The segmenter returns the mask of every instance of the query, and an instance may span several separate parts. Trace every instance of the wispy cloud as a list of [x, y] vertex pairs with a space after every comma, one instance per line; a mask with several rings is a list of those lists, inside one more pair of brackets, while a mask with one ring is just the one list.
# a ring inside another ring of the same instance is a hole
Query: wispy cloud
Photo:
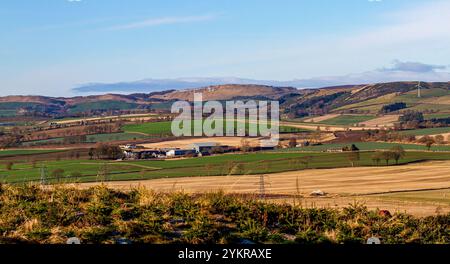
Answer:
[[210, 15], [190, 16], [165, 17], [158, 18], [154, 18], [127, 24], [115, 26], [108, 28], [108, 30], [126, 30], [143, 28], [159, 26], [164, 25], [178, 24], [182, 24], [196, 22], [210, 21], [216, 18], [216, 16], [209, 14]]
[[443, 65], [438, 65], [428, 64], [417, 62], [404, 62], [397, 60], [395, 60], [392, 67], [387, 68], [383, 68], [382, 71], [398, 71], [411, 72], [424, 73], [433, 72], [437, 70], [445, 70], [447, 67]]

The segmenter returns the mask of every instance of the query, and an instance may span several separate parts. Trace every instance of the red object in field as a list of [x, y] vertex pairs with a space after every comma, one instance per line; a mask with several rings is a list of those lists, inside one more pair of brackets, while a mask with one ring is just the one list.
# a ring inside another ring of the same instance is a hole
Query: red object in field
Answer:
[[391, 213], [387, 210], [380, 210], [378, 214], [380, 215], [378, 216], [388, 217], [392, 217]]

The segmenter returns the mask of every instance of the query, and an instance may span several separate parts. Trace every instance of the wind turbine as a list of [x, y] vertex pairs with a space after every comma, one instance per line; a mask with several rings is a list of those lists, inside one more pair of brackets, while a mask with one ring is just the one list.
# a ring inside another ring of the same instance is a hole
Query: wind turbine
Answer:
[[418, 90], [418, 98], [421, 98], [421, 90], [422, 86], [421, 88], [421, 82], [419, 81], [417, 86]]

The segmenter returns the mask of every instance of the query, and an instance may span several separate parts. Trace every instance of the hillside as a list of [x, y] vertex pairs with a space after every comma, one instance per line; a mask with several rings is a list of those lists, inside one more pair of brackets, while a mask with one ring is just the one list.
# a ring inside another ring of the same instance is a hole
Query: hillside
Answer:
[[436, 113], [450, 113], [450, 82], [442, 83], [421, 83], [421, 97], [418, 97], [417, 82], [395, 82], [364, 85], [352, 85], [299, 90], [291, 87], [279, 87], [260, 85], [219, 85], [187, 90], [169, 90], [161, 92], [132, 94], [128, 95], [112, 94], [89, 96], [80, 96], [69, 98], [57, 98], [41, 96], [16, 96], [0, 97], [0, 116], [4, 113], [11, 115], [19, 112], [41, 112], [54, 115], [90, 111], [125, 110], [134, 109], [169, 109], [171, 101], [178, 100], [192, 101], [194, 92], [203, 93], [203, 100], [261, 99], [266, 100], [279, 100], [284, 113], [292, 117], [298, 117], [312, 115], [322, 115], [328, 113], [378, 114], [384, 106], [395, 103], [403, 103], [407, 105], [400, 110], [412, 110]]
[[303, 95], [291, 95], [282, 98], [283, 106], [287, 113], [299, 115], [309, 114], [313, 113], [319, 115], [330, 112], [341, 113], [370, 113], [375, 114], [379, 113], [384, 106], [396, 103], [405, 103], [407, 107], [401, 108], [402, 111], [408, 110], [442, 112], [450, 112], [450, 82], [444, 83], [421, 83], [421, 97], [418, 96], [417, 82], [395, 82], [393, 83], [385, 83], [375, 84], [325, 88], [313, 90], [307, 90]]
[[179, 91], [175, 91], [161, 95], [152, 96], [151, 98], [166, 100], [180, 100], [193, 101], [194, 93], [202, 93], [203, 96], [203, 100], [229, 100], [237, 98], [251, 98], [256, 97], [272, 99], [278, 99], [285, 95], [293, 93], [298, 94], [297, 89], [290, 87], [277, 87], [258, 85], [220, 85], [216, 86], [211, 86], [203, 88]]

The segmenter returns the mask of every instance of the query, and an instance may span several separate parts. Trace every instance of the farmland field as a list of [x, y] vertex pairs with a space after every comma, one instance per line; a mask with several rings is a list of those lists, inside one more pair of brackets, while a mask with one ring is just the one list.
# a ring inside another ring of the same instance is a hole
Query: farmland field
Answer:
[[[167, 135], [172, 134], [171, 127], [172, 122], [147, 122], [149, 123], [135, 124], [124, 125], [123, 129], [125, 132], [136, 133], [141, 133], [149, 135]], [[280, 133], [307, 132], [311, 132], [308, 130], [287, 126], [280, 126]], [[235, 130], [237, 126], [237, 121], [235, 121]], [[246, 125], [246, 129], [248, 129], [248, 122]], [[192, 129], [195, 126], [191, 125]]]
[[60, 152], [60, 150], [0, 150], [0, 157], [8, 156], [27, 155], [32, 155], [49, 153]]
[[137, 107], [137, 104], [118, 101], [100, 101], [96, 102], [93, 102], [81, 103], [74, 106], [69, 109], [69, 112], [73, 113], [84, 112], [93, 110], [112, 109], [120, 109], [122, 110], [133, 109]]
[[[57, 169], [64, 169], [64, 174], [61, 180], [65, 182], [89, 182], [103, 180], [109, 180], [113, 181], [124, 180], [151, 179], [181, 177], [238, 175], [249, 174], [274, 173], [307, 169], [343, 168], [352, 166], [346, 153], [254, 153], [250, 154], [225, 155], [197, 158], [170, 160], [126, 161], [122, 162], [116, 161], [88, 160], [68, 160], [40, 162], [34, 166], [29, 162], [17, 162], [9, 172], [4, 166], [0, 167], [0, 181], [7, 182], [17, 182], [38, 181], [41, 176], [41, 167], [45, 167], [48, 172], [48, 179], [52, 178], [51, 173]], [[450, 160], [450, 153], [416, 152], [408, 152], [405, 158], [400, 160], [400, 164], [404, 164], [421, 161], [432, 160]], [[374, 153], [368, 152], [362, 152], [356, 166], [375, 166], [371, 158]], [[102, 168], [107, 171], [107, 179], [103, 179], [98, 176]], [[71, 176], [76, 172], [82, 173], [76, 177]]]
[[351, 125], [356, 124], [370, 120], [375, 118], [375, 116], [369, 115], [340, 115], [340, 116], [322, 121], [318, 122], [322, 124], [335, 125]]
[[171, 122], [147, 122], [149, 123], [135, 124], [124, 125], [123, 129], [125, 132], [136, 133], [140, 133], [149, 135], [154, 134], [170, 134], [171, 132]]
[[445, 203], [450, 205], [450, 189], [444, 189], [442, 190], [420, 191], [393, 193], [386, 194], [380, 195], [375, 196], [383, 199], [396, 200], [403, 200], [417, 202], [432, 202]]
[[439, 113], [435, 114], [425, 114], [424, 117], [426, 120], [434, 119], [434, 118], [438, 119], [443, 118], [450, 118], [450, 113]]
[[403, 131], [400, 133], [405, 134], [419, 136], [430, 135], [434, 135], [438, 134], [449, 133], [450, 131], [450, 127], [441, 127], [437, 128], [428, 128], [424, 129], [410, 130]]
[[[402, 166], [362, 167], [354, 168], [320, 169], [297, 171], [292, 171], [269, 174], [265, 176], [267, 183], [267, 194], [289, 194], [293, 195], [299, 192], [304, 195], [308, 195], [315, 190], [321, 190], [329, 194], [352, 195], [367, 195], [375, 193], [395, 193], [406, 190], [414, 190], [440, 188], [450, 188], [450, 174], [441, 173], [444, 171], [450, 171], [450, 161], [434, 161], [420, 164], [410, 164]], [[126, 189], [140, 184], [157, 191], [183, 190], [191, 193], [197, 193], [222, 190], [226, 192], [236, 193], [253, 193], [258, 192], [260, 175], [245, 175], [241, 176], [211, 177], [194, 177], [178, 179], [162, 179], [147, 181], [130, 181], [105, 183], [111, 187]], [[84, 186], [92, 186], [91, 183]], [[296, 184], [297, 178], [299, 182]]]
[[[356, 142], [355, 145], [361, 150], [385, 150], [390, 149], [396, 145], [400, 145], [406, 150], [420, 150], [424, 151], [427, 150], [427, 147], [423, 145], [411, 144], [388, 143], [386, 142]], [[327, 144], [297, 148], [293, 148], [276, 150], [276, 152], [309, 151], [325, 151], [329, 149], [341, 149], [344, 147], [353, 145], [350, 143], [333, 143], [331, 144]], [[450, 151], [450, 146], [444, 145], [433, 145], [430, 150], [439, 151]]]
[[[108, 133], [106, 134], [102, 134], [86, 135], [87, 139], [86, 143], [109, 142], [115, 141], [136, 140], [149, 138], [148, 136], [138, 133]], [[50, 144], [58, 144], [63, 143], [64, 139], [65, 138], [51, 138], [53, 139], [40, 140], [34, 141], [24, 142], [23, 141], [22, 146], [28, 147], [27, 146], [39, 145]]]
[[10, 117], [15, 116], [17, 111], [15, 110], [4, 110], [0, 109], [0, 117]]

